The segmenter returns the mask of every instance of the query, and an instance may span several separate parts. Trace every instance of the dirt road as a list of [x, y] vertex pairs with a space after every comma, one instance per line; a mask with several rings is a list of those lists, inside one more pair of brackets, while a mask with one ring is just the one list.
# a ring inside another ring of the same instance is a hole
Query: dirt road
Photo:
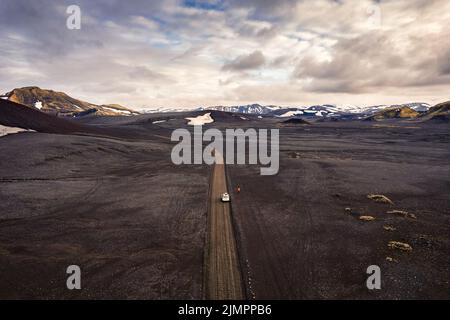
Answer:
[[[240, 271], [236, 246], [231, 218], [231, 211], [230, 204], [221, 202], [220, 197], [222, 193], [227, 192], [224, 164], [219, 164], [215, 163], [210, 183], [210, 201], [208, 211], [208, 234], [206, 258], [205, 282], [206, 286], [205, 295], [205, 299], [244, 299], [244, 293]], [[221, 155], [216, 155], [216, 157], [221, 157]]]

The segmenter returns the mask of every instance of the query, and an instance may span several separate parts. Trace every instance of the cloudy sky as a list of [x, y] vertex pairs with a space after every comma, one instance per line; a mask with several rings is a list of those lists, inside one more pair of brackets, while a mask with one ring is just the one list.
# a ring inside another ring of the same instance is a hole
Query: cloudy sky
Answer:
[[[366, 105], [389, 104], [416, 101], [434, 103], [450, 100], [450, 0], [298, 0], [229, 0], [171, 0], [163, 1], [81, 0], [60, 1], [54, 0], [0, 0], [0, 91], [5, 92], [17, 87], [34, 85], [63, 92], [94, 103], [118, 103], [138, 109], [144, 107], [189, 107], [254, 103], [297, 106], [324, 103]], [[81, 7], [81, 30], [67, 30], [67, 6], [73, 4]]]

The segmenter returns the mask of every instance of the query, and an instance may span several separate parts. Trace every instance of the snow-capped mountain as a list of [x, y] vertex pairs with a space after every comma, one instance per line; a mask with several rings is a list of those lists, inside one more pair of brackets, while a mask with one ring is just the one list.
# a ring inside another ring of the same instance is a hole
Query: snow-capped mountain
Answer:
[[[250, 114], [277, 117], [285, 118], [294, 117], [315, 117], [319, 118], [328, 117], [343, 117], [351, 119], [363, 118], [374, 114], [387, 108], [398, 107], [408, 107], [418, 112], [426, 112], [431, 106], [426, 103], [406, 103], [408, 104], [396, 105], [357, 106], [355, 105], [336, 105], [330, 104], [306, 106], [294, 106], [290, 107], [269, 105], [265, 106], [258, 104], [253, 104], [238, 106], [220, 106], [200, 107], [194, 110], [197, 111], [219, 111], [235, 113]], [[146, 113], [167, 112], [177, 112], [188, 111], [185, 109], [180, 109], [172, 108], [170, 109], [158, 108], [156, 109], [146, 110]]]
[[[223, 106], [205, 107], [196, 109], [202, 111], [207, 110], [211, 110], [240, 113], [249, 114], [254, 114], [279, 117], [292, 117], [297, 116], [318, 117], [322, 117], [357, 114], [371, 114], [380, 109], [377, 107], [363, 107], [351, 105], [330, 105], [332, 104], [320, 105], [287, 107], [277, 106], [264, 106], [257, 104], [250, 104], [252, 105], [236, 106]], [[379, 106], [384, 108], [386, 106]]]
[[330, 104], [294, 107], [268, 106], [263, 106], [258, 104], [254, 104], [241, 106], [221, 106], [201, 108], [197, 110], [212, 110], [250, 114], [254, 114], [279, 117], [293, 117], [297, 116], [316, 117], [331, 117], [348, 116], [352, 117], [363, 116], [369, 116], [383, 109], [394, 107], [408, 107], [418, 112], [426, 112], [431, 106], [426, 103], [409, 103], [407, 104], [391, 106], [389, 105], [368, 106], [344, 105], [336, 105]]
[[283, 109], [283, 107], [273, 106], [263, 106], [259, 104], [250, 104], [252, 105], [234, 106], [218, 106], [198, 107], [193, 110], [188, 108], [163, 108], [165, 107], [145, 109], [141, 112], [146, 113], [161, 113], [176, 112], [199, 111], [219, 111], [236, 113], [253, 114], [259, 114], [257, 115], [265, 114], [269, 114], [275, 110]]
[[199, 111], [210, 110], [229, 112], [237, 113], [252, 114], [257, 114], [259, 115], [268, 114], [276, 110], [282, 109], [282, 107], [274, 106], [263, 106], [259, 104], [250, 104], [252, 105], [234, 106], [222, 106], [204, 107], [198, 108]]
[[192, 111], [192, 110], [184, 108], [173, 108], [159, 107], [157, 108], [145, 108], [141, 110], [140, 111], [140, 112], [145, 114], [148, 113], [164, 113], [181, 112]]

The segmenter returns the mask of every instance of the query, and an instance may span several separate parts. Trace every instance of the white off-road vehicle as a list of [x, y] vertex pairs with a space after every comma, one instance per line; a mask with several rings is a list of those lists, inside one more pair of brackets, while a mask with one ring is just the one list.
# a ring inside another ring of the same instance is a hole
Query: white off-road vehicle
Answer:
[[221, 201], [224, 202], [230, 202], [230, 197], [228, 193], [223, 193], [221, 196]]

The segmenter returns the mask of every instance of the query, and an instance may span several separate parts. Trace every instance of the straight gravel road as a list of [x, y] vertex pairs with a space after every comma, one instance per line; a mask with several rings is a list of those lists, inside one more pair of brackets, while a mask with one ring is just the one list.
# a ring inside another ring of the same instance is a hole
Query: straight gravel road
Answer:
[[[208, 234], [206, 258], [206, 299], [218, 300], [231, 299], [235, 300], [244, 299], [244, 291], [243, 289], [235, 237], [232, 224], [230, 203], [221, 201], [221, 194], [227, 192], [224, 164], [219, 164], [217, 160], [214, 166], [210, 184], [210, 195], [208, 213]], [[222, 156], [216, 153], [216, 157], [222, 157]]]

